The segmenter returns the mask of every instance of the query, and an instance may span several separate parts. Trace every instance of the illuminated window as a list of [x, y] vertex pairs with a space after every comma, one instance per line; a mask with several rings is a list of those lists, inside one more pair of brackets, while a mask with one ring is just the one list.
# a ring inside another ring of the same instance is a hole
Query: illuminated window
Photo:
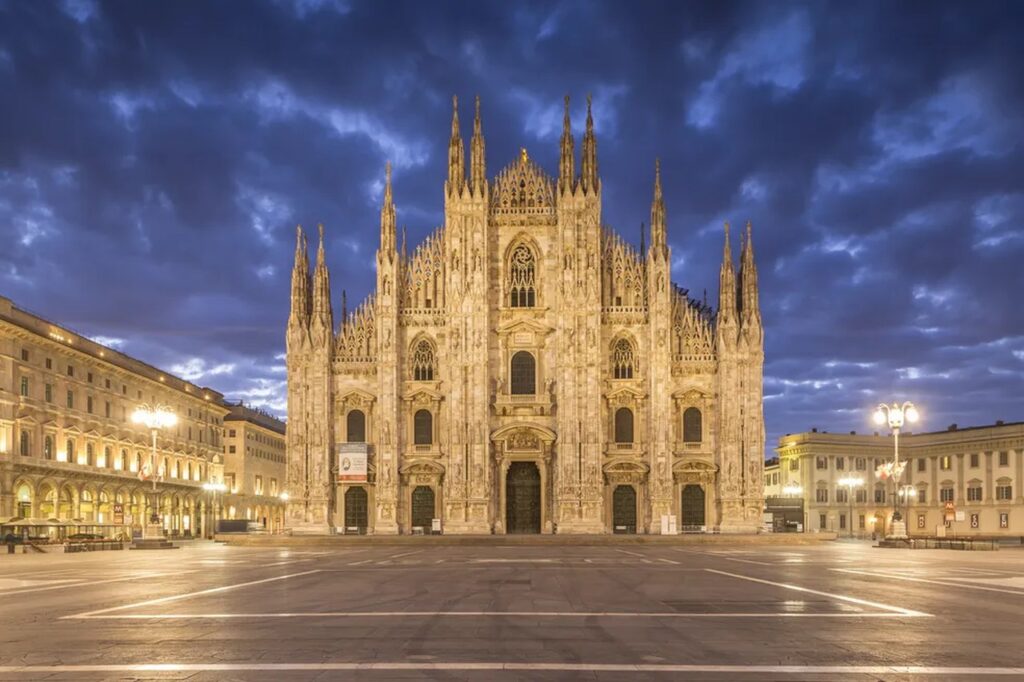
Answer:
[[510, 307], [534, 307], [535, 303], [536, 281], [536, 265], [533, 253], [526, 245], [520, 244], [510, 254], [508, 265], [508, 279], [510, 303]]

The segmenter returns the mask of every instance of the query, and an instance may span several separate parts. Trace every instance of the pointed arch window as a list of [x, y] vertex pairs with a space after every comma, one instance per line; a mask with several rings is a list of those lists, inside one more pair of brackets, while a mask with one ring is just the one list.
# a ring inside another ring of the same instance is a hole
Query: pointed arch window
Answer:
[[416, 345], [413, 353], [412, 362], [413, 381], [431, 381], [434, 379], [435, 367], [435, 356], [432, 344], [427, 339], [422, 339]]
[[510, 373], [511, 395], [532, 395], [536, 393], [536, 362], [534, 356], [526, 351], [520, 351], [512, 355]]
[[622, 444], [632, 444], [634, 441], [634, 419], [632, 410], [626, 407], [621, 407], [616, 410], [614, 419], [615, 437], [615, 442]]
[[509, 303], [510, 307], [534, 307], [536, 300], [536, 261], [532, 250], [524, 244], [519, 244], [510, 254], [508, 266], [508, 279]]
[[616, 343], [613, 350], [612, 365], [612, 371], [614, 379], [630, 379], [634, 377], [635, 358], [632, 345], [627, 339], [619, 339]]
[[433, 417], [431, 411], [424, 409], [419, 409], [414, 416], [414, 445], [430, 445], [433, 441]]
[[702, 415], [700, 410], [695, 407], [690, 407], [685, 410], [683, 416], [683, 441], [687, 443], [698, 443], [702, 442]]

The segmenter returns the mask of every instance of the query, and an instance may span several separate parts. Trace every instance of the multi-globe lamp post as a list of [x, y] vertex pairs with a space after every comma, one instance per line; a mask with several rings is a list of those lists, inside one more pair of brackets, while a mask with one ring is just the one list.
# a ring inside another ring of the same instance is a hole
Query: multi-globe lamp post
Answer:
[[148, 474], [144, 465], [139, 473], [141, 479], [145, 479], [148, 475], [152, 480], [152, 499], [150, 507], [150, 515], [143, 534], [143, 539], [163, 539], [163, 534], [159, 506], [159, 495], [157, 489], [157, 481], [159, 477], [157, 465], [157, 433], [162, 429], [174, 427], [177, 423], [177, 415], [168, 406], [141, 404], [132, 414], [133, 423], [143, 425], [151, 431], [151, 454]]
[[880, 479], [884, 480], [889, 478], [893, 479], [893, 512], [892, 521], [887, 539], [902, 540], [907, 538], [906, 526], [899, 511], [900, 481], [907, 461], [899, 461], [899, 433], [905, 422], [913, 423], [918, 420], [919, 414], [913, 403], [908, 400], [901, 404], [895, 402], [890, 405], [883, 403], [879, 404], [873, 416], [875, 423], [881, 426], [888, 423], [894, 437], [894, 456], [892, 462], [885, 463], [879, 466], [876, 473]]
[[850, 475], [839, 479], [838, 484], [846, 488], [849, 505], [849, 516], [848, 523], [849, 535], [852, 539], [854, 535], [853, 528], [853, 492], [854, 488], [858, 488], [864, 485], [864, 481], [862, 477]]
[[210, 524], [211, 528], [207, 530], [206, 536], [212, 538], [216, 532], [216, 528], [218, 517], [219, 504], [217, 495], [224, 493], [228, 490], [224, 483], [216, 482], [205, 482], [202, 487], [212, 498], [212, 509], [209, 515], [211, 522]]

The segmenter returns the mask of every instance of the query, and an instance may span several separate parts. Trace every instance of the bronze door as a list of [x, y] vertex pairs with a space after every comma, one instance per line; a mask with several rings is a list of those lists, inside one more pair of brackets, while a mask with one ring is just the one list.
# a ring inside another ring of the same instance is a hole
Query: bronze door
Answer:
[[427, 486], [418, 486], [413, 490], [411, 506], [412, 516], [411, 525], [414, 527], [422, 527], [425, 533], [430, 533], [431, 531], [435, 508], [435, 495], [433, 489]]
[[541, 505], [540, 474], [536, 464], [531, 462], [512, 462], [506, 475], [506, 529], [509, 534], [538, 534], [541, 529]]
[[701, 526], [705, 526], [705, 494], [701, 486], [694, 484], [688, 484], [683, 488], [681, 502], [681, 525], [683, 531], [699, 531]]
[[629, 485], [618, 485], [613, 492], [613, 533], [632, 534], [636, 533], [636, 522], [637, 514], [636, 493], [633, 487]]
[[358, 487], [348, 488], [345, 494], [345, 531], [350, 533], [349, 529], [359, 529], [351, 532], [365, 533], [368, 523], [368, 498], [366, 488]]

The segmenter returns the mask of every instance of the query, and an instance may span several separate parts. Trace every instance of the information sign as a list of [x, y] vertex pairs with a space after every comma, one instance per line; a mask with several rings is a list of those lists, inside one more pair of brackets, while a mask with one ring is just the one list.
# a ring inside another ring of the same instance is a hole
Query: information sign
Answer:
[[343, 443], [338, 445], [338, 480], [348, 482], [367, 482], [367, 445], [363, 443]]

